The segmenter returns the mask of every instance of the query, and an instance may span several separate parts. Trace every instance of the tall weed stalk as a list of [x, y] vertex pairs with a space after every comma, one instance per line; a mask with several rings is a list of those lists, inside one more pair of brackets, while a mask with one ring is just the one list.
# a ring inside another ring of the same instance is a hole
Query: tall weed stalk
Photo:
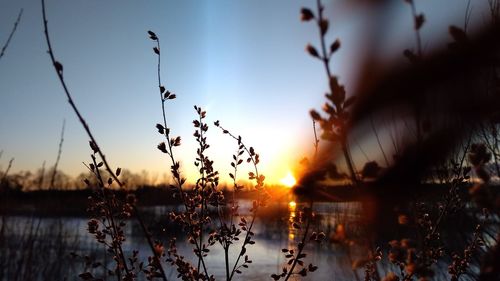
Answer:
[[319, 0], [316, 3], [317, 8], [316, 15], [310, 8], [302, 8], [301, 13], [301, 20], [306, 22], [310, 21], [314, 21], [318, 27], [320, 42], [320, 53], [315, 47], [310, 44], [306, 45], [306, 51], [313, 57], [320, 60], [323, 64], [329, 83], [329, 88], [330, 92], [325, 95], [327, 101], [323, 107], [323, 111], [328, 115], [325, 117], [321, 116], [316, 110], [311, 110], [310, 114], [313, 119], [318, 122], [323, 130], [322, 138], [332, 142], [339, 142], [341, 147], [350, 176], [353, 185], [357, 185], [359, 181], [357, 175], [355, 166], [352, 159], [348, 141], [349, 107], [353, 105], [355, 101], [355, 97], [346, 97], [346, 92], [344, 86], [339, 83], [338, 78], [331, 73], [330, 65], [330, 61], [333, 55], [340, 47], [340, 40], [338, 39], [331, 43], [327, 51], [325, 36], [329, 28], [329, 22], [324, 16], [324, 7]]
[[[118, 226], [114, 221], [114, 217], [115, 210], [105, 209], [112, 207], [111, 203], [117, 203], [112, 201], [108, 201], [108, 195], [106, 194], [114, 181], [121, 187], [125, 186], [118, 178], [121, 168], [116, 169], [116, 172], [112, 170], [89, 127], [73, 100], [64, 78], [63, 66], [60, 62], [56, 60], [49, 36], [48, 25], [45, 6], [45, 0], [42, 0], [42, 9], [44, 32], [50, 58], [52, 62], [55, 71], [70, 105], [87, 134], [90, 140], [89, 144], [93, 154], [91, 155], [92, 161], [89, 165], [90, 169], [96, 176], [100, 184], [101, 194], [104, 205], [103, 209], [99, 210], [100, 214], [109, 224], [104, 224], [105, 229], [108, 230], [112, 240], [110, 249], [114, 250], [117, 264], [116, 271], [120, 276], [120, 271], [124, 269], [126, 273], [127, 278], [133, 278], [133, 272], [129, 270], [121, 245], [124, 239], [123, 234], [120, 228], [124, 222], [123, 220]], [[155, 248], [150, 235], [149, 236], [139, 215], [135, 217], [139, 220], [151, 248], [153, 260], [150, 264], [153, 269], [158, 269], [162, 275], [163, 280], [167, 280], [158, 257], [158, 252]], [[99, 170], [103, 166], [111, 178], [104, 180]], [[124, 204], [125, 208], [129, 206], [138, 214], [138, 209], [132, 206], [133, 200]], [[120, 216], [125, 216], [131, 215], [131, 212], [126, 211], [120, 214]], [[96, 221], [92, 221], [92, 226], [88, 228], [94, 230]], [[99, 156], [100, 160], [98, 163], [96, 156]], [[106, 190], [105, 182], [108, 188]]]

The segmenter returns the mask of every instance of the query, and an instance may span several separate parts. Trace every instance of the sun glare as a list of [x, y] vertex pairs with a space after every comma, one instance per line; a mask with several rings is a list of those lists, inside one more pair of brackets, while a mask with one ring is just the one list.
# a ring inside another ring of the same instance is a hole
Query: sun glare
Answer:
[[292, 187], [296, 184], [296, 180], [290, 171], [289, 171], [285, 177], [280, 180], [280, 183], [287, 187], [291, 188]]

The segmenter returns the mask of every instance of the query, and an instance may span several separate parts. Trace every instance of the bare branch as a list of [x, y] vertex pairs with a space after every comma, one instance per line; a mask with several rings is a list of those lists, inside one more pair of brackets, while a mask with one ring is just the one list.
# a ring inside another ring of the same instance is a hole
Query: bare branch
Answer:
[[4, 55], [6, 50], [14, 34], [21, 19], [21, 17], [23, 13], [23, 9], [21, 9], [16, 20], [9, 36], [7, 40], [1, 50], [0, 55], [0, 60]]

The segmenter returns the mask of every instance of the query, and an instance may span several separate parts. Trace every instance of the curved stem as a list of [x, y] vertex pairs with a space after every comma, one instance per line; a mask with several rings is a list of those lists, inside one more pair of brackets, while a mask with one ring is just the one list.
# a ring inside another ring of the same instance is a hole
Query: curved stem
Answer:
[[[45, 4], [45, 0], [41, 0], [42, 2], [42, 12], [43, 16], [44, 32], [49, 54], [51, 60], [60, 82], [64, 90], [66, 96], [71, 107], [77, 116], [79, 120], [91, 141], [92, 147], [97, 153], [100, 157], [107, 171], [117, 184], [121, 187], [125, 186], [118, 178], [114, 171], [112, 170], [95, 138], [91, 132], [90, 128], [79, 111], [69, 91], [64, 79], [63, 74], [63, 70], [62, 66], [56, 59], [52, 48], [48, 30], [48, 23], [46, 15]], [[156, 255], [154, 248], [151, 248], [153, 255], [157, 256]], [[163, 273], [163, 279], [166, 281], [166, 277]], [[147, 234], [146, 237], [150, 240], [149, 236]], [[138, 217], [138, 212], [136, 212], [136, 217]], [[159, 263], [159, 267], [162, 267], [161, 263]], [[151, 244], [152, 244], [152, 241], [147, 241]], [[164, 272], [162, 268], [160, 272]], [[140, 218], [138, 222], [141, 222]], [[126, 261], [125, 266], [126, 268]]]
[[49, 54], [53, 65], [66, 96], [71, 107], [77, 116], [79, 120], [91, 141], [95, 146], [96, 151], [99, 155], [106, 169], [111, 176], [117, 183], [120, 187], [123, 187], [123, 183], [117, 177], [106, 160], [105, 156], [99, 146], [96, 140], [90, 130], [90, 128], [86, 122], [75, 104], [66, 84], [63, 75], [63, 71], [62, 66], [56, 59], [52, 48], [48, 30], [48, 23], [46, 15], [45, 4], [45, 0], [41, 0], [42, 2], [42, 8], [44, 28], [44, 32]]
[[285, 277], [284, 281], [287, 281], [292, 275], [295, 268], [301, 255], [305, 247], [305, 245], [310, 227], [311, 222], [312, 218], [312, 213], [313, 201], [311, 201], [310, 206], [310, 211], [311, 213], [309, 215], [304, 233], [304, 234], [298, 248], [298, 251], [289, 271], [288, 272], [287, 276]]
[[[320, 58], [323, 63], [327, 77], [329, 82], [332, 77], [329, 63], [330, 61], [330, 56], [327, 52], [325, 38], [321, 27], [321, 23], [324, 19], [323, 18], [323, 7], [320, 0], [317, 0], [317, 9], [318, 17], [317, 22], [319, 33], [321, 48], [321, 56]], [[358, 180], [356, 174], [356, 172], [352, 158], [348, 150], [347, 139], [347, 133], [345, 129], [346, 124], [344, 124], [344, 128], [341, 128], [342, 134], [341, 147], [343, 151], [344, 156], [350, 175], [353, 185], [358, 186]], [[337, 113], [340, 115], [343, 111], [343, 107], [337, 107]], [[331, 86], [330, 82], [330, 92], [333, 94], [334, 90]]]
[[50, 188], [54, 188], [55, 179], [57, 171], [57, 169], [60, 159], [62, 152], [62, 147], [64, 140], [65, 123], [65, 119], [64, 118], [60, 138], [60, 139], [56, 161], [54, 165], [54, 169], [51, 176], [50, 187]]
[[[105, 202], [106, 210], [106, 216], [111, 223], [112, 231], [111, 236], [113, 240], [112, 243], [112, 247], [115, 251], [119, 258], [126, 272], [127, 276], [131, 273], [127, 265], [125, 256], [124, 255], [121, 243], [119, 237], [119, 233], [111, 208], [112, 203], [106, 195], [106, 191], [104, 186], [104, 182], [100, 173], [97, 162], [96, 163], [96, 158], [93, 153], [91, 156], [95, 169], [95, 174], [98, 180], [101, 187], [100, 191], [102, 192], [102, 195]], [[117, 263], [120, 264], [120, 262]]]
[[21, 17], [23, 13], [23, 9], [21, 9], [16, 20], [9, 36], [6, 42], [2, 48], [0, 52], [0, 60], [4, 55], [6, 50], [9, 45], [12, 38], [14, 34], [21, 19]]
[[[255, 179], [257, 183], [256, 187], [258, 191], [258, 197], [257, 202], [259, 202], [261, 193], [260, 192], [263, 185], [261, 181], [259, 171], [257, 165], [258, 163], [255, 154], [251, 152], [251, 150], [241, 141], [241, 137], [237, 137], [227, 130], [221, 126], [217, 124], [216, 126], [220, 128], [223, 132], [227, 134], [238, 142], [247, 153], [253, 165], [255, 173]], [[241, 248], [243, 249], [248, 243], [251, 231], [255, 222], [258, 213], [259, 207], [259, 203], [257, 203], [256, 207], [253, 211], [252, 219], [248, 228], [247, 229], [243, 244]], [[238, 266], [240, 260], [243, 255], [239, 254], [234, 264], [230, 275], [228, 281], [232, 280]]]
[[[184, 181], [180, 176], [178, 163], [176, 163], [173, 151], [173, 145], [170, 141], [170, 131], [167, 125], [167, 121], [165, 107], [165, 102], [166, 100], [163, 96], [161, 78], [161, 55], [160, 42], [158, 36], [153, 40], [156, 41], [157, 48], [159, 52], [157, 53], [158, 57], [157, 64], [157, 74], [158, 84], [162, 108], [162, 112], [164, 131], [164, 135], [166, 139], [167, 147], [168, 148], [167, 153], [169, 156], [172, 163], [172, 171], [174, 175], [174, 179], [177, 185], [177, 188], [181, 197], [181, 200], [184, 206], [186, 211], [189, 209], [187, 203], [183, 188], [182, 188]], [[194, 240], [195, 248], [199, 255], [199, 259], [203, 267], [204, 272], [208, 279], [209, 276], [208, 271], [204, 261], [201, 249], [201, 243], [199, 244], [197, 240]], [[189, 220], [189, 224], [192, 230], [192, 224]]]

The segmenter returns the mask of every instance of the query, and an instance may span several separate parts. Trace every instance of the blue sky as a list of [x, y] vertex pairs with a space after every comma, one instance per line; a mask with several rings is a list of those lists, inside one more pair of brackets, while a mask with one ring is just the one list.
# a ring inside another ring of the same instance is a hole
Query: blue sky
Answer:
[[[168, 172], [168, 161], [155, 147], [161, 140], [154, 127], [162, 119], [156, 79], [156, 56], [152, 53], [153, 42], [148, 39], [146, 30], [154, 30], [162, 42], [162, 83], [179, 97], [166, 107], [173, 134], [183, 137], [183, 144], [176, 152], [186, 172], [192, 173], [195, 148], [191, 121], [195, 118], [193, 104], [208, 109], [209, 124], [218, 119], [222, 125], [243, 136], [244, 140], [261, 152], [263, 171], [275, 180], [286, 175], [288, 169], [293, 169], [302, 157], [311, 155], [313, 138], [308, 110], [321, 107], [327, 86], [322, 65], [304, 52], [306, 43], [318, 44], [317, 31], [312, 24], [299, 22], [299, 11], [302, 6], [314, 7], [315, 1], [267, 0], [211, 1], [47, 0], [47, 10], [53, 47], [57, 58], [64, 66], [64, 75], [75, 100], [112, 165], [136, 171], [147, 170], [154, 175]], [[45, 160], [49, 166], [55, 161], [62, 122], [66, 119], [65, 141], [60, 167], [68, 174], [75, 175], [84, 170], [82, 161], [89, 162], [88, 139], [67, 102], [49, 60], [43, 35], [40, 0], [0, 0], [0, 44], [4, 43], [20, 8], [24, 8], [24, 15], [11, 43], [0, 63], [0, 150], [4, 151], [0, 164], [4, 170], [10, 157], [15, 157], [13, 171], [38, 169]], [[390, 11], [383, 17], [369, 16], [365, 6], [347, 4], [352, 1], [324, 1], [327, 8], [326, 15], [331, 21], [328, 39], [341, 38], [342, 47], [334, 57], [332, 67], [349, 92], [356, 81], [356, 59], [363, 50], [365, 33], [374, 21], [383, 20], [385, 25], [377, 50], [383, 60], [402, 60], [402, 49], [415, 46], [409, 5], [397, 0], [383, 8]], [[448, 24], [462, 26], [467, 1], [455, 0], [417, 1], [417, 9], [425, 13], [427, 22], [423, 29], [423, 44], [427, 51], [446, 42]], [[235, 147], [232, 141], [221, 134], [212, 126], [209, 132], [210, 152], [219, 170], [226, 174]], [[476, 27], [487, 20], [486, 1], [473, 1], [472, 18]], [[359, 140], [368, 156], [379, 159], [380, 155], [370, 139]], [[359, 151], [353, 150], [354, 158], [362, 160]]]

